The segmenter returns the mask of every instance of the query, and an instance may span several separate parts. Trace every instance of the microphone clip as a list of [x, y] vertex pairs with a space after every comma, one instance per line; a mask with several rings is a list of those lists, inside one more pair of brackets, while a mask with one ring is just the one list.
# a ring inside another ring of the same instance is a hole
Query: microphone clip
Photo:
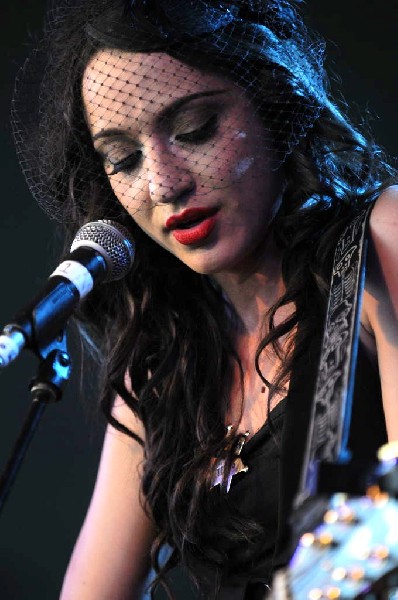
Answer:
[[56, 402], [61, 398], [63, 390], [70, 377], [71, 371], [71, 359], [67, 349], [67, 339], [66, 332], [64, 329], [41, 353], [41, 360], [37, 368], [37, 373], [30, 383], [29, 388], [33, 401], [40, 399], [50, 402]]

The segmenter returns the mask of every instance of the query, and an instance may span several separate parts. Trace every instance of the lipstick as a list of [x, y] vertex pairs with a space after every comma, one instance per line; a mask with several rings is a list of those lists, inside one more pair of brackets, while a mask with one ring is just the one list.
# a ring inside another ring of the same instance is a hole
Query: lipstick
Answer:
[[204, 207], [188, 208], [178, 215], [171, 216], [166, 222], [166, 228], [171, 230], [171, 233], [178, 242], [184, 245], [193, 245], [204, 241], [210, 234], [216, 223], [216, 214], [219, 209]]

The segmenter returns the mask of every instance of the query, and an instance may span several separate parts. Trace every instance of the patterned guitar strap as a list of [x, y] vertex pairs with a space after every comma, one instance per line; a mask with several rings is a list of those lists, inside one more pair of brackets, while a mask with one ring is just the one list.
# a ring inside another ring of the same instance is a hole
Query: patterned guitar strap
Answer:
[[295, 502], [295, 509], [299, 508], [306, 499], [316, 494], [318, 481], [318, 467], [320, 463], [343, 463], [348, 461], [350, 457], [347, 447], [350, 428], [351, 414], [359, 336], [361, 306], [365, 277], [365, 267], [368, 242], [365, 235], [372, 205], [366, 207], [344, 230], [339, 240], [335, 251], [329, 297], [316, 384], [307, 439], [307, 444], [302, 467], [300, 486]]
[[[327, 463], [346, 463], [350, 457], [347, 447], [350, 425], [359, 331], [361, 306], [364, 285], [367, 248], [366, 230], [372, 206], [370, 204], [349, 224], [340, 237], [335, 251], [329, 296], [316, 383], [299, 488], [294, 503], [291, 522], [292, 550], [296, 546], [302, 534], [315, 528], [322, 517], [328, 504], [328, 498], [317, 495], [318, 485], [319, 465]], [[292, 600], [287, 568], [275, 572], [271, 592], [263, 596], [269, 600]]]
[[[350, 426], [359, 336], [361, 306], [365, 277], [365, 266], [368, 242], [366, 235], [368, 221], [373, 205], [369, 205], [349, 224], [340, 237], [335, 251], [329, 296], [316, 383], [299, 488], [294, 504], [294, 523], [305, 529], [313, 528], [311, 521], [317, 518], [322, 511], [327, 499], [316, 499], [320, 463], [348, 463], [350, 456], [347, 446]], [[293, 534], [297, 540], [301, 532], [297, 530]]]

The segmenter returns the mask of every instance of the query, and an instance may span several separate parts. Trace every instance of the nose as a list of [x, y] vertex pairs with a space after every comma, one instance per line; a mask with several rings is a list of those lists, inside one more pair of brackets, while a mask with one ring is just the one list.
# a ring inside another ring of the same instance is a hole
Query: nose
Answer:
[[189, 168], [188, 162], [185, 157], [179, 156], [173, 147], [172, 143], [153, 142], [149, 150], [146, 155], [148, 172], [148, 186], [150, 198], [152, 203], [174, 203], [183, 201], [187, 197], [195, 190], [195, 179]]

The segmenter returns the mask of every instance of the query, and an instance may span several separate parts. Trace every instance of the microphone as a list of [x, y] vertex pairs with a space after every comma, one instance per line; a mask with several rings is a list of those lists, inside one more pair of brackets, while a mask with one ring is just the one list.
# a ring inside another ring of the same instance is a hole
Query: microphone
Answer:
[[50, 276], [43, 290], [15, 316], [11, 323], [6, 326], [0, 334], [0, 367], [5, 367], [16, 359], [24, 347], [39, 352], [48, 345], [61, 333], [68, 319], [82, 298], [88, 295], [97, 284], [122, 279], [130, 270], [134, 261], [135, 243], [126, 228], [111, 220], [100, 220], [86, 224], [78, 230], [70, 249], [70, 253]]

